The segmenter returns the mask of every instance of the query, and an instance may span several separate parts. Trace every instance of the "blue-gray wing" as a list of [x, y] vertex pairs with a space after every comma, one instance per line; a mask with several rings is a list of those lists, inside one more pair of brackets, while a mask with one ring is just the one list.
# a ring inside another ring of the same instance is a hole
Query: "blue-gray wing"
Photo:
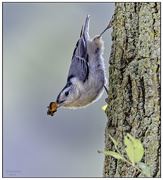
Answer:
[[74, 56], [72, 59], [72, 62], [70, 67], [67, 81], [71, 81], [69, 80], [74, 77], [78, 77], [80, 81], [84, 82], [83, 83], [88, 79], [89, 71], [89, 67], [86, 59]]
[[74, 50], [72, 59], [67, 81], [74, 77], [78, 77], [80, 81], [85, 82], [87, 80], [89, 73], [88, 57], [87, 48], [87, 44], [89, 40], [89, 24], [90, 16], [87, 16], [85, 24], [84, 28], [83, 26], [82, 28], [80, 36], [80, 39], [78, 41]]

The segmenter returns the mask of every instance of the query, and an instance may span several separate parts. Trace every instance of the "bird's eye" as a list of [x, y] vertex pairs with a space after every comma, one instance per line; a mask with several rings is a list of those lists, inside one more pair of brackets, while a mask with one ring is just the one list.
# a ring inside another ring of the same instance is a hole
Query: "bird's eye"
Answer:
[[69, 91], [67, 91], [66, 93], [65, 91], [65, 96], [68, 96], [69, 95]]

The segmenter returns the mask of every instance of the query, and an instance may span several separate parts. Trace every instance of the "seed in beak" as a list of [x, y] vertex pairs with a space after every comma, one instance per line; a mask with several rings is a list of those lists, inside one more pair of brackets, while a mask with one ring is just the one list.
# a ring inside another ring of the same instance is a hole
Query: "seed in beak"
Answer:
[[49, 106], [48, 107], [47, 115], [49, 115], [53, 116], [56, 111], [57, 111], [58, 105], [56, 102], [51, 102]]

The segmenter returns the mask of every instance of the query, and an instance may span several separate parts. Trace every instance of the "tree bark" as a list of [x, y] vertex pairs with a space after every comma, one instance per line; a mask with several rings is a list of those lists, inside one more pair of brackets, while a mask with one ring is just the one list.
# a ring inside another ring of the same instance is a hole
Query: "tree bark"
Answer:
[[[115, 12], [113, 25], [112, 40], [113, 41], [111, 53], [109, 61], [109, 84], [108, 105], [106, 112], [108, 119], [105, 131], [105, 150], [116, 151], [114, 147], [113, 143], [109, 137], [109, 133], [117, 142], [121, 153], [127, 158], [127, 156], [125, 152], [124, 137], [127, 133], [131, 134], [134, 138], [141, 140], [145, 151], [142, 161], [146, 163], [149, 168], [152, 177], [160, 177], [160, 111], [160, 100], [161, 96], [160, 89], [160, 9], [161, 3], [115, 3]], [[128, 165], [122, 161], [106, 155], [105, 158], [103, 174], [104, 177], [144, 177], [144, 175], [133, 168], [132, 166]]]

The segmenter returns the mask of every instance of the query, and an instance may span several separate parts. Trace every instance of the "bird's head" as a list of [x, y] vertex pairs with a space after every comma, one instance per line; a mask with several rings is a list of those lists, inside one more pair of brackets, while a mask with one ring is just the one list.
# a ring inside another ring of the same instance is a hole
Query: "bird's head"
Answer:
[[65, 86], [59, 94], [57, 98], [56, 103], [60, 106], [58, 107], [74, 108], [75, 103], [76, 103], [79, 98], [80, 94], [78, 90], [77, 86], [76, 86], [72, 83], [71, 82], [67, 82], [66, 86]]

